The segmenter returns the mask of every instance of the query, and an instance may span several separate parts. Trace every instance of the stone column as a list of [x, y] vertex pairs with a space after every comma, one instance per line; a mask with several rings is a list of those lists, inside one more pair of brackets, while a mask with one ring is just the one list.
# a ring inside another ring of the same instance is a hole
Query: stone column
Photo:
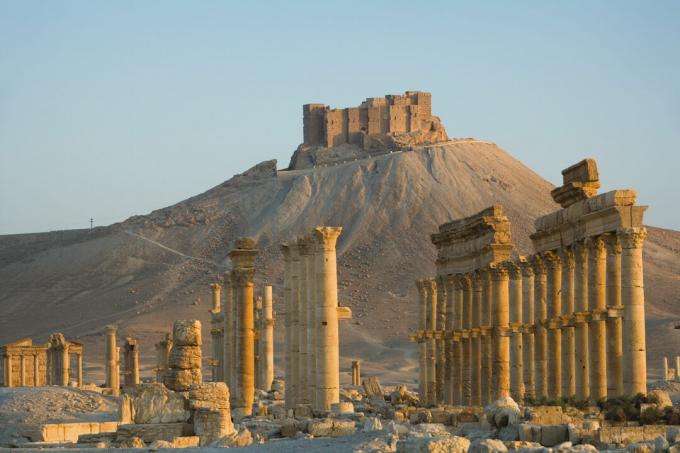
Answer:
[[589, 336], [589, 332], [587, 320], [587, 313], [589, 309], [588, 294], [588, 250], [583, 241], [579, 241], [572, 246], [575, 264], [574, 273], [574, 299], [575, 311], [573, 319], [575, 327], [575, 354], [576, 374], [575, 385], [576, 397], [578, 401], [585, 401], [590, 399], [590, 385]]
[[165, 374], [168, 369], [169, 355], [173, 345], [172, 335], [167, 332], [164, 339], [155, 345], [157, 356], [156, 381], [159, 383], [165, 382], [164, 381]]
[[547, 252], [543, 255], [547, 270], [547, 318], [548, 352], [547, 356], [548, 362], [548, 394], [551, 399], [560, 399], [562, 395], [562, 346], [561, 325], [560, 318], [562, 314], [562, 291], [561, 287], [562, 277], [561, 261], [559, 256], [554, 252]]
[[81, 388], [83, 387], [83, 366], [82, 353], [78, 353], [77, 356], [77, 364], [78, 368], [77, 371], [77, 375], [78, 387]]
[[210, 286], [211, 290], [212, 302], [212, 308], [211, 313], [219, 313], [222, 311], [221, 302], [221, 286], [217, 283], [211, 283]]
[[299, 319], [298, 340], [300, 353], [299, 354], [299, 373], [298, 386], [299, 402], [302, 404], [311, 404], [309, 378], [311, 373], [308, 367], [309, 363], [308, 342], [308, 332], [309, 326], [312, 322], [308, 318], [308, 308], [309, 302], [308, 298], [309, 282], [313, 277], [307, 273], [312, 270], [309, 262], [314, 260], [310, 245], [305, 237], [298, 238], [299, 256], [299, 304], [298, 308], [299, 312]]
[[453, 276], [445, 276], [442, 283], [445, 284], [446, 304], [446, 310], [444, 332], [445, 357], [444, 374], [444, 404], [450, 405], [454, 405], [454, 356], [453, 333], [456, 327], [455, 323], [454, 314], [456, 299]]
[[492, 327], [493, 323], [494, 303], [494, 285], [488, 268], [482, 272], [483, 285], [483, 289], [482, 293], [483, 297], [481, 308], [482, 312], [481, 317], [482, 347], [481, 352], [482, 384], [481, 400], [483, 406], [493, 401], [494, 392], [493, 387], [494, 378], [493, 375], [495, 369], [494, 362], [494, 342], [493, 335], [495, 335]]
[[5, 363], [4, 370], [5, 375], [4, 376], [4, 382], [6, 387], [13, 387], [12, 363], [12, 356], [7, 354], [4, 358]]
[[535, 342], [534, 331], [535, 325], [534, 308], [534, 273], [530, 262], [521, 257], [520, 264], [522, 275], [522, 310], [523, 332], [522, 336], [523, 348], [524, 382], [524, 386], [525, 398], [535, 398], [535, 365], [534, 361], [535, 353]]
[[428, 383], [428, 354], [427, 343], [425, 337], [425, 333], [427, 329], [427, 292], [425, 287], [424, 280], [417, 280], [416, 283], [419, 299], [419, 322], [418, 329], [419, 333], [418, 337], [419, 349], [419, 397], [422, 404], [426, 404], [428, 391], [427, 387]]
[[453, 398], [452, 405], [461, 406], [464, 404], [463, 399], [463, 344], [462, 333], [463, 327], [464, 281], [464, 276], [461, 274], [456, 274], [453, 278], [453, 338], [452, 349], [453, 360], [451, 374]]
[[474, 293], [474, 298], [471, 304], [471, 327], [470, 331], [471, 341], [471, 405], [478, 406], [483, 404], [482, 398], [487, 389], [486, 386], [488, 373], [488, 369], [484, 369], [485, 360], [482, 360], [482, 341], [481, 334], [483, 307], [485, 298], [484, 291], [486, 287], [485, 282], [487, 276], [481, 270], [473, 274], [473, 278], [472, 285]]
[[272, 286], [267, 285], [264, 287], [263, 310], [263, 328], [261, 329], [262, 359], [262, 376], [261, 381], [263, 384], [263, 390], [267, 391], [271, 390], [271, 386], [274, 378], [274, 326], [275, 322], [273, 314]]
[[299, 342], [300, 338], [299, 334], [300, 326], [300, 284], [301, 264], [299, 252], [299, 247], [297, 243], [289, 243], [291, 254], [291, 335], [290, 339], [291, 343], [291, 374], [290, 379], [292, 380], [291, 389], [291, 396], [293, 407], [301, 402], [300, 375], [300, 346]]
[[662, 373], [663, 371], [662, 377], [662, 381], [666, 382], [668, 381], [669, 371], [668, 358], [664, 356], [663, 358], [662, 365]]
[[427, 295], [427, 339], [428, 357], [427, 368], [428, 382], [427, 387], [428, 391], [426, 400], [428, 405], [432, 405], [436, 404], [436, 358], [436, 341], [434, 337], [436, 329], [437, 305], [437, 299], [436, 284], [433, 278], [424, 279], [424, 283]]
[[224, 321], [224, 314], [222, 313], [221, 294], [222, 286], [216, 283], [211, 283], [212, 308], [210, 311], [212, 318], [211, 334], [213, 351], [211, 363], [212, 363], [212, 373], [213, 381], [224, 381], [224, 331], [223, 327]]
[[229, 388], [231, 393], [235, 390], [233, 386], [234, 366], [234, 358], [233, 354], [234, 346], [234, 336], [235, 332], [233, 311], [234, 313], [233, 290], [230, 274], [226, 272], [223, 276], [224, 284], [224, 295], [223, 320], [223, 354], [222, 365], [224, 381]]
[[131, 338], [127, 338], [126, 341], [124, 351], [125, 372], [124, 385], [126, 387], [131, 387], [139, 384], [139, 359], [137, 341]]
[[544, 260], [535, 254], [532, 261], [534, 273], [534, 300], [535, 332], [535, 397], [538, 399], [548, 399], [548, 394], [547, 349], [547, 330], [545, 326], [547, 321], [547, 279], [546, 268], [543, 261]]
[[643, 269], [642, 248], [647, 233], [645, 228], [627, 228], [618, 232], [622, 247], [621, 264], [621, 298], [624, 309], [623, 334], [625, 341], [623, 352], [624, 392], [629, 395], [634, 395], [638, 393], [646, 393], [646, 352]]
[[491, 269], [491, 276], [493, 284], [493, 337], [494, 343], [493, 352], [494, 364], [493, 371], [492, 400], [496, 400], [504, 397], [510, 396], [510, 348], [509, 325], [509, 278], [508, 271], [500, 265], [497, 265]]
[[463, 376], [462, 400], [461, 404], [469, 406], [472, 405], [472, 344], [470, 334], [472, 326], [472, 307], [475, 302], [475, 295], [473, 287], [474, 274], [465, 273], [461, 278], [461, 283], [463, 290], [463, 306], [461, 314], [461, 321], [464, 331], [462, 334], [462, 378]]
[[20, 386], [25, 388], [26, 384], [26, 373], [25, 358], [24, 354], [20, 354]]
[[70, 382], [69, 374], [70, 376], [69, 346], [68, 344], [64, 344], [63, 348], [60, 352], [61, 372], [60, 381], [59, 385], [65, 386], [69, 386]]
[[292, 337], [294, 333], [292, 329], [293, 304], [292, 299], [292, 260], [290, 247], [288, 243], [282, 243], [281, 249], [284, 260], [284, 355], [285, 391], [285, 408], [289, 410], [293, 409], [295, 405], [293, 394], [293, 381], [292, 376], [293, 372], [292, 367], [293, 363], [292, 358], [293, 354], [292, 347]]
[[254, 322], [254, 355], [255, 383], [254, 385], [257, 390], [262, 388], [261, 372], [262, 370], [262, 361], [263, 355], [261, 355], [261, 348], [262, 344], [260, 340], [262, 332], [262, 322], [263, 318], [262, 311], [262, 296], [258, 296], [254, 298], [253, 316]]
[[676, 370], [675, 382], [680, 382], [680, 356], [676, 356], [675, 358]]
[[606, 323], [607, 341], [607, 393], [609, 397], [622, 396], [624, 391], [622, 362], [623, 354], [622, 331], [622, 318], [618, 316], [623, 309], [621, 302], [621, 244], [617, 235], [613, 233], [604, 236], [607, 251], [606, 266], [606, 301], [607, 307], [613, 309], [616, 315], [607, 317]]
[[352, 361], [352, 384], [353, 386], [357, 386], [361, 385], [360, 363], [359, 361]]
[[559, 252], [562, 265], [562, 280], [561, 284], [562, 294], [561, 329], [562, 327], [562, 394], [566, 397], [575, 397], [576, 393], [576, 381], [575, 342], [574, 329], [572, 319], [574, 311], [574, 256], [572, 250], [563, 247]]
[[523, 326], [522, 299], [522, 273], [520, 267], [516, 264], [512, 262], [505, 263], [509, 276], [509, 294], [511, 334], [510, 341], [510, 392], [513, 399], [520, 402], [524, 399], [524, 374], [523, 351], [522, 324]]
[[330, 412], [332, 404], [339, 403], [339, 341], [337, 279], [336, 242], [342, 231], [342, 227], [316, 227], [313, 232], [316, 243], [315, 275], [317, 292], [316, 303], [317, 348], [316, 352], [317, 364], [317, 383], [316, 410], [320, 412]]
[[309, 249], [311, 255], [306, 262], [306, 271], [308, 276], [307, 285], [307, 307], [306, 319], [308, 320], [307, 327], [307, 355], [308, 359], [307, 364], [308, 375], [307, 380], [309, 388], [308, 391], [312, 407], [316, 407], [316, 399], [317, 393], [316, 386], [318, 377], [317, 374], [317, 331], [315, 322], [316, 318], [316, 309], [318, 304], [317, 297], [317, 280], [315, 274], [315, 266], [317, 254], [322, 252], [317, 251], [317, 246], [312, 233], [307, 236], [307, 241]]
[[591, 401], [595, 402], [607, 397], [606, 354], [606, 253], [602, 237], [590, 237], [585, 241], [588, 247], [589, 263], [589, 295], [588, 293], [590, 312], [589, 335], [590, 373]]
[[238, 321], [238, 341], [239, 353], [237, 359], [237, 387], [239, 392], [234, 399], [235, 403], [233, 411], [238, 419], [252, 415], [252, 408], [254, 400], [255, 368], [254, 347], [254, 296], [253, 291], [254, 287], [253, 280], [255, 272], [254, 264], [257, 253], [255, 242], [252, 238], [241, 238], [236, 241], [236, 248], [229, 253], [232, 264], [232, 283], [236, 289], [234, 303], [237, 307]]
[[445, 404], [445, 374], [446, 358], [445, 343], [443, 334], [446, 329], [445, 325], [446, 321], [447, 298], [445, 278], [440, 276], [436, 280], [437, 302], [437, 312], [435, 328], [436, 350], [437, 350], [436, 363], [436, 395], [435, 404]]
[[[33, 354], [33, 382], [35, 387], [41, 386], [40, 382], [39, 377], [39, 358], [38, 354]], [[82, 365], [80, 368], [81, 374], [82, 377]], [[79, 363], [82, 364], [82, 361]], [[82, 387], [82, 385], [79, 386]]]
[[111, 388], [114, 396], [119, 396], [119, 386], [118, 357], [118, 350], [116, 344], [116, 339], [117, 327], [112, 325], [106, 326], [106, 387]]

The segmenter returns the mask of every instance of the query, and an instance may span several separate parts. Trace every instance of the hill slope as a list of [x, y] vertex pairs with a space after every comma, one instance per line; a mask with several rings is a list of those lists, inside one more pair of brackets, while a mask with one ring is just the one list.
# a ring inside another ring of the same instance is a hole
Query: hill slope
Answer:
[[[254, 235], [260, 248], [257, 281], [274, 284], [275, 310], [281, 314], [282, 263], [279, 244], [320, 224], [339, 225], [344, 229], [338, 245], [340, 302], [353, 308], [354, 320], [343, 322], [341, 351], [345, 368], [353, 357], [363, 359], [365, 373], [378, 373], [389, 382], [415, 379], [415, 348], [404, 340], [418, 318], [413, 280], [434, 273], [435, 250], [428, 238], [440, 223], [474, 213], [494, 203], [502, 204], [512, 224], [513, 239], [520, 253], [531, 253], [529, 237], [535, 217], [557, 209], [549, 196], [551, 185], [495, 145], [481, 141], [467, 140], [315, 169], [276, 172], [274, 161], [265, 162], [202, 194], [172, 206], [107, 227], [98, 229], [0, 237], [0, 344], [28, 335], [42, 341], [50, 332], [59, 331], [86, 342], [86, 369], [89, 379], [100, 379], [103, 360], [101, 327], [112, 322], [121, 325], [121, 337], [131, 335], [141, 340], [143, 366], [148, 374], [155, 363], [153, 345], [176, 318], [189, 317], [208, 322], [209, 292], [207, 284], [228, 268], [226, 256], [237, 236]], [[680, 317], [677, 292], [680, 233], [652, 229], [646, 251], [650, 358], [680, 345], [680, 341], [653, 342], [657, 332], [669, 333], [669, 319]], [[277, 338], [282, 338], [283, 324], [277, 324]], [[208, 337], [208, 324], [204, 324], [204, 336]], [[203, 355], [211, 355], [206, 344]]]

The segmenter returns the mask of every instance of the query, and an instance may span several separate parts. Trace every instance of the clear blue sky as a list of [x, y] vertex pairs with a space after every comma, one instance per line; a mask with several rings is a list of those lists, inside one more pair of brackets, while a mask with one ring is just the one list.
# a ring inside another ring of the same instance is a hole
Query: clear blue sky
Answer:
[[277, 2], [179, 1], [0, 1], [0, 234], [88, 227], [90, 216], [101, 226], [169, 205], [205, 190], [263, 160], [276, 158], [284, 168], [302, 136], [301, 104], [318, 101], [340, 107], [356, 105], [366, 97], [412, 90], [432, 91], [434, 108], [452, 137], [477, 137], [495, 142], [553, 183], [560, 183], [560, 170], [586, 156], [597, 158], [604, 189], [636, 188], [641, 203], [650, 204], [646, 223], [679, 229], [680, 129], [680, 1], [569, 1], [427, 2], [399, 1]]

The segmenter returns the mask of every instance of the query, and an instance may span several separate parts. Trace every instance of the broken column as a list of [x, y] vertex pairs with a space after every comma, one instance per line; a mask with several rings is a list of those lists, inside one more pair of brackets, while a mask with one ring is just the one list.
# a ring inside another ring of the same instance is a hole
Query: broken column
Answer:
[[117, 327], [112, 325], [106, 326], [106, 387], [111, 388], [112, 393], [114, 396], [118, 396], [120, 391], [118, 364], [118, 350], [116, 344], [116, 339]]
[[329, 412], [333, 403], [339, 403], [339, 346], [337, 280], [336, 245], [337, 240], [343, 228], [337, 227], [318, 227], [313, 230], [317, 246], [316, 251], [315, 270], [317, 294], [316, 324], [317, 328], [317, 386], [316, 405], [315, 409], [321, 412]]
[[189, 390], [192, 384], [198, 384], [202, 383], [202, 347], [201, 324], [199, 320], [179, 320], [174, 322], [173, 329], [173, 345], [169, 356], [168, 365], [168, 369], [164, 376], [164, 385], [171, 390], [183, 392]]
[[234, 303], [237, 307], [238, 331], [238, 354], [236, 358], [237, 370], [236, 382], [239, 393], [234, 399], [234, 406], [233, 411], [238, 419], [252, 415], [252, 408], [254, 400], [255, 369], [254, 330], [254, 307], [253, 280], [255, 272], [254, 264], [257, 253], [255, 242], [252, 238], [241, 238], [236, 241], [236, 248], [228, 254], [232, 262], [231, 280], [235, 290]]
[[139, 378], [139, 354], [137, 341], [131, 338], [126, 338], [126, 341], [124, 345], [124, 362], [125, 366], [124, 381], [124, 387], [132, 387], [138, 385], [140, 381]]
[[155, 348], [157, 353], [156, 378], [156, 382], [161, 383], [164, 381], [164, 376], [168, 369], [169, 354], [172, 348], [172, 337], [168, 332], [163, 340], [155, 344]]
[[230, 408], [230, 399], [229, 390], [225, 383], [219, 382], [218, 383], [213, 382], [192, 385], [189, 390], [189, 406], [193, 411], [194, 434], [200, 437], [200, 446], [207, 446], [212, 442], [234, 433], [235, 432], [231, 417]]

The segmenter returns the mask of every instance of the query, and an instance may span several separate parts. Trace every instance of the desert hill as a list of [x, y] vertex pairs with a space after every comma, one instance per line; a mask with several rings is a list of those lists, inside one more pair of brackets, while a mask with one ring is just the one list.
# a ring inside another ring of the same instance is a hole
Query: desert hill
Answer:
[[[29, 335], [42, 342], [55, 330], [85, 342], [86, 380], [101, 380], [103, 363], [102, 327], [113, 322], [121, 326], [119, 337], [132, 336], [141, 340], [143, 375], [150, 375], [155, 362], [153, 345], [170, 327], [174, 318], [198, 318], [204, 322], [204, 356], [209, 357], [209, 284], [228, 268], [227, 255], [237, 236], [255, 236], [259, 246], [257, 282], [274, 284], [275, 310], [282, 316], [282, 260], [278, 245], [318, 224], [339, 225], [344, 229], [338, 245], [340, 301], [353, 309], [354, 319], [342, 323], [341, 352], [345, 370], [352, 359], [362, 359], [364, 374], [379, 373], [386, 382], [415, 380], [416, 350], [405, 338], [417, 321], [417, 301], [413, 281], [434, 272], [435, 250], [428, 237], [441, 223], [474, 213], [494, 203], [502, 204], [512, 224], [512, 232], [518, 253], [531, 253], [530, 235], [535, 217], [559, 208], [548, 195], [553, 186], [494, 144], [476, 140], [461, 140], [329, 166], [276, 172], [276, 161], [266, 161], [216, 187], [177, 204], [106, 227], [49, 233], [0, 236], [0, 344]], [[673, 355], [680, 350], [680, 333], [671, 327], [680, 316], [678, 289], [680, 285], [680, 232], [651, 228], [645, 251], [647, 297], [649, 368], [659, 367], [661, 354]], [[276, 326], [276, 336], [282, 339], [283, 323]], [[574, 156], [574, 162], [585, 156]]]

